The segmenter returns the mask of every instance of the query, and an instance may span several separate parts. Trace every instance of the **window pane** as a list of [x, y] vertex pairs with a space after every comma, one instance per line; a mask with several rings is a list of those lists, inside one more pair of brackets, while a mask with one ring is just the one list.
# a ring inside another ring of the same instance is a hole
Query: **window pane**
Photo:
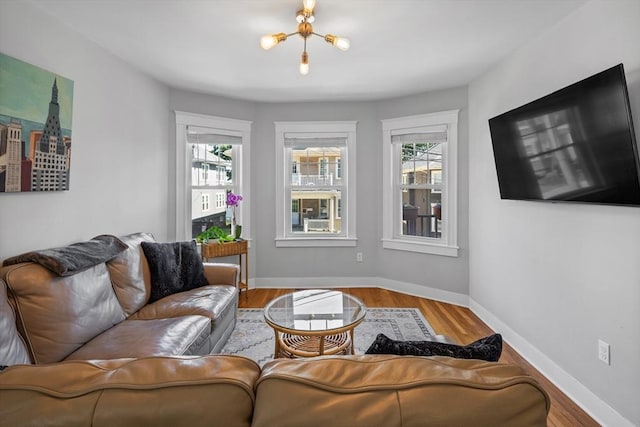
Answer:
[[192, 186], [215, 186], [230, 185], [232, 182], [232, 166], [233, 154], [231, 145], [193, 144], [191, 144], [192, 156]]
[[291, 232], [296, 233], [328, 233], [339, 234], [341, 231], [341, 214], [340, 210], [341, 190], [335, 190], [328, 191], [324, 190], [306, 190], [294, 190], [291, 194], [292, 199], [291, 210]]
[[[230, 232], [230, 226], [227, 225], [226, 214], [226, 190], [214, 189], [191, 189], [192, 201], [192, 238], [194, 238], [203, 231], [212, 226], [217, 226]], [[215, 205], [210, 201], [216, 200]]]
[[408, 185], [415, 184], [433, 184], [437, 179], [441, 183], [442, 169], [442, 143], [411, 143], [409, 144], [402, 144], [402, 154], [401, 159], [402, 165], [402, 184]]
[[417, 236], [437, 238], [441, 236], [442, 224], [442, 206], [441, 208], [442, 195], [440, 190], [426, 189], [403, 189], [402, 194], [402, 234], [408, 236]]
[[342, 185], [340, 160], [341, 158], [341, 147], [294, 147], [291, 151], [292, 158], [291, 177], [291, 182], [292, 186], [303, 186], [307, 187], [318, 186], [329, 187]]
[[[402, 235], [437, 238], [441, 237], [442, 223], [442, 143], [425, 142], [421, 143], [413, 142], [401, 145], [402, 176], [401, 180], [402, 202]], [[436, 188], [426, 188], [431, 185]]]
[[[192, 207], [191, 211], [192, 231], [193, 238], [210, 227], [217, 226], [230, 232], [230, 223], [226, 203], [226, 192], [232, 189], [233, 161], [233, 145], [200, 144], [190, 144], [192, 153], [191, 193]], [[221, 187], [208, 189], [196, 188], [202, 186]]]

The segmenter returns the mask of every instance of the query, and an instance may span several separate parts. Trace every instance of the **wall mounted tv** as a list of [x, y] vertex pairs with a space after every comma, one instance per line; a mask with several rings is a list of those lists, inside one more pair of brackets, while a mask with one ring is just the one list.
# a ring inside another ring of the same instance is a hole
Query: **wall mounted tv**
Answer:
[[515, 109], [490, 119], [489, 123], [501, 197], [503, 199], [580, 202], [619, 205], [640, 206], [639, 160], [623, 64], [611, 68]]

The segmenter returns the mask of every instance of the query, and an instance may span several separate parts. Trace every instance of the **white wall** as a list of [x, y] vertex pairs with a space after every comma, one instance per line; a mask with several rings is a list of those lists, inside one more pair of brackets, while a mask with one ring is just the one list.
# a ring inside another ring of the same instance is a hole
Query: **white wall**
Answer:
[[[636, 0], [593, 0], [516, 52], [469, 86], [470, 143], [469, 177], [470, 229], [470, 297], [475, 310], [545, 371], [605, 425], [640, 425], [640, 283], [640, 208], [561, 204], [500, 200], [487, 120], [492, 117], [622, 62], [625, 66], [636, 132], [640, 129], [640, 2]], [[597, 339], [601, 339], [611, 344], [611, 367], [597, 360]]]
[[0, 193], [0, 259], [31, 250], [59, 246], [90, 238], [101, 233], [122, 234], [139, 231], [151, 231], [160, 241], [167, 237], [168, 180], [166, 171], [169, 145], [168, 134], [168, 88], [135, 70], [120, 60], [51, 18], [27, 2], [0, 2], [0, 52], [74, 80], [74, 93], [70, 190], [65, 192], [8, 194]]
[[[467, 141], [468, 135], [467, 88], [455, 88], [436, 92], [374, 102], [257, 103], [175, 90], [170, 92], [170, 109], [252, 121], [251, 159], [252, 181], [252, 227], [253, 233], [250, 252], [250, 276], [257, 286], [273, 287], [334, 286], [385, 286], [411, 293], [466, 304], [468, 288], [467, 215]], [[459, 143], [460, 168], [459, 229], [461, 255], [455, 258], [385, 250], [381, 248], [381, 228], [382, 146], [381, 119], [441, 111], [460, 108]], [[313, 120], [328, 121], [357, 120], [357, 172], [357, 246], [344, 248], [275, 248], [275, 140], [274, 121], [309, 121]], [[356, 262], [356, 252], [363, 252], [364, 262]]]

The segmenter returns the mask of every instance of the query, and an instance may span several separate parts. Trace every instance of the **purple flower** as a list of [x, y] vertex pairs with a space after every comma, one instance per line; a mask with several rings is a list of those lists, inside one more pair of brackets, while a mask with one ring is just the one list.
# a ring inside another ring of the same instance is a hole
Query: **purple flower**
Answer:
[[243, 200], [243, 198], [241, 195], [237, 195], [231, 192], [227, 193], [227, 198], [226, 202], [227, 206], [237, 206], [239, 202]]

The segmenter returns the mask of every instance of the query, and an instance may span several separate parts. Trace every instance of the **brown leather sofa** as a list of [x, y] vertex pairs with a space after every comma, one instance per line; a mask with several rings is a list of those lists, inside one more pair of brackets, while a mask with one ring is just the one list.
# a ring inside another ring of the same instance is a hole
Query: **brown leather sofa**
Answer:
[[[235, 326], [238, 294], [237, 285], [239, 270], [236, 264], [205, 264], [205, 276], [210, 284], [193, 290], [177, 293], [148, 304], [151, 289], [149, 267], [141, 247], [142, 242], [154, 242], [153, 236], [146, 233], [138, 233], [119, 238], [128, 248], [110, 260], [68, 276], [59, 276], [35, 262], [21, 263], [0, 268], [0, 279], [7, 288], [9, 304], [16, 313], [16, 324], [30, 363], [45, 364], [69, 360], [132, 358], [147, 356], [204, 355], [221, 350]], [[25, 354], [19, 353], [20, 345], [13, 345], [18, 354], [6, 356], [8, 361], [19, 360], [26, 362]]]
[[[210, 285], [147, 304], [149, 289], [147, 270], [139, 242], [151, 239], [150, 235], [138, 234], [122, 238], [131, 248], [94, 271], [64, 278], [56, 277], [35, 264], [21, 264], [0, 269], [0, 364], [11, 365], [0, 373], [0, 426], [200, 426], [242, 427], [344, 426], [444, 426], [545, 426], [550, 400], [537, 381], [514, 365], [439, 357], [388, 356], [382, 355], [333, 356], [294, 360], [282, 359], [269, 362], [261, 369], [254, 361], [238, 356], [215, 355], [195, 356], [190, 354], [216, 352], [235, 322], [237, 290], [231, 285]], [[237, 269], [222, 265], [218, 271], [206, 266], [209, 283], [236, 283]], [[208, 299], [227, 298], [231, 308], [220, 307]], [[229, 309], [233, 320], [224, 318]], [[211, 293], [220, 287], [222, 295]]]
[[328, 356], [311, 359], [280, 359], [267, 363], [261, 371], [256, 363], [243, 357], [215, 355], [199, 357], [154, 357], [97, 361], [66, 361], [54, 364], [30, 366], [22, 365], [13, 366], [0, 373], [0, 426], [79, 426], [112, 427], [166, 426], [275, 427], [323, 426], [340, 427], [402, 426], [545, 427], [549, 403], [547, 395], [535, 380], [516, 366], [498, 363], [437, 357], [365, 355], [347, 356]]

